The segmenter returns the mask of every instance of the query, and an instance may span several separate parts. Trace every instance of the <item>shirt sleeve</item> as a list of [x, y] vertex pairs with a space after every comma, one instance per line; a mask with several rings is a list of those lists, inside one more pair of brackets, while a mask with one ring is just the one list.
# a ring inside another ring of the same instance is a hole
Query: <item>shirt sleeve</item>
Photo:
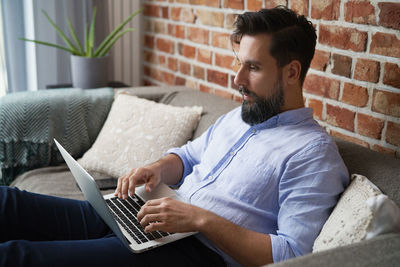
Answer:
[[190, 174], [193, 170], [193, 166], [194, 166], [200, 163], [202, 156], [204, 152], [207, 148], [211, 138], [213, 130], [214, 130], [215, 124], [209, 127], [201, 136], [197, 138], [193, 141], [189, 141], [184, 145], [182, 147], [169, 149], [165, 154], [170, 154], [172, 153], [178, 155], [182, 161], [184, 168], [182, 177], [178, 184], [173, 186], [179, 187], [184, 181], [185, 177]]
[[340, 156], [335, 145], [331, 143], [321, 143], [295, 155], [288, 160], [282, 175], [279, 187], [279, 198], [278, 229], [276, 234], [270, 234], [271, 237], [273, 260], [277, 262], [302, 255], [311, 252], [314, 241], [318, 235], [324, 224], [337, 202], [339, 196], [343, 191], [349, 182], [349, 177], [347, 169]]

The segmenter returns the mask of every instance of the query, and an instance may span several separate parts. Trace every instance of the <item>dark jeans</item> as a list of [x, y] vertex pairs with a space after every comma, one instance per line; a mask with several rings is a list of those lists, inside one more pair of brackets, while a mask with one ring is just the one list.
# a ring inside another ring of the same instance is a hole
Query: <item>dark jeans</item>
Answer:
[[88, 202], [36, 194], [8, 187], [0, 186], [0, 266], [111, 266], [225, 266], [224, 262], [219, 255], [205, 246], [194, 237], [190, 237], [141, 253], [135, 254], [129, 251], [112, 232], [95, 211]]

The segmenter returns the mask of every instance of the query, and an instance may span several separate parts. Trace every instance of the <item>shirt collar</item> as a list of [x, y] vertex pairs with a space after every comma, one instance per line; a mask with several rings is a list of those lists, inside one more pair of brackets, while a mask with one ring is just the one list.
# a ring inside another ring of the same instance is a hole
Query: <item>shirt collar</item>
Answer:
[[261, 123], [253, 126], [252, 128], [259, 130], [269, 128], [273, 128], [284, 125], [290, 125], [297, 124], [305, 120], [314, 118], [313, 117], [313, 110], [310, 108], [298, 108], [300, 109], [296, 109], [287, 111], [280, 113]]

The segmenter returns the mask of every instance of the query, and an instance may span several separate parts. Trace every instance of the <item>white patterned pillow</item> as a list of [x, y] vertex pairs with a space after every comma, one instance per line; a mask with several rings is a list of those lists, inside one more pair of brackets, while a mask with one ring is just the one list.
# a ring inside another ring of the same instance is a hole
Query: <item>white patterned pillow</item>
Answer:
[[131, 169], [145, 165], [158, 160], [169, 148], [183, 145], [190, 139], [200, 119], [202, 107], [177, 107], [158, 103], [126, 94], [119, 94], [114, 101], [109, 114], [102, 129], [93, 145], [78, 162], [88, 171], [97, 171], [115, 177], [119, 177], [128, 173]]
[[324, 225], [319, 235], [314, 242], [313, 251], [314, 252], [320, 251], [340, 246], [351, 244], [365, 239], [368, 227], [373, 219], [373, 214], [366, 201], [370, 198], [381, 194], [381, 191], [371, 182], [364, 176], [353, 174], [351, 178], [352, 180], [348, 188], [344, 191], [332, 213]]

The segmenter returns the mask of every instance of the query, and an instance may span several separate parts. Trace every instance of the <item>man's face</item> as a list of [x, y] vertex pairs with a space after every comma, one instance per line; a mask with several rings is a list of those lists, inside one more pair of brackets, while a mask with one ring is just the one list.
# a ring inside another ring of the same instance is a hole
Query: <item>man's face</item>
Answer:
[[279, 113], [284, 103], [284, 95], [282, 85], [282, 71], [277, 67], [276, 60], [269, 54], [270, 36], [263, 34], [253, 35], [255, 36], [244, 35], [241, 40], [238, 56], [240, 67], [234, 81], [243, 97], [242, 114], [242, 118], [247, 124], [254, 125], [260, 123]]

